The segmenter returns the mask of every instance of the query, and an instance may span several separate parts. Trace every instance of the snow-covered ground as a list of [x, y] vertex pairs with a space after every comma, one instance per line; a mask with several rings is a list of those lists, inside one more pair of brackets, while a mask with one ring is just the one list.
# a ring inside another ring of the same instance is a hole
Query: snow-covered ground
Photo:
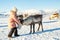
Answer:
[[[43, 18], [43, 25], [44, 31], [42, 33], [41, 28], [39, 29], [41, 30], [33, 34], [29, 34], [30, 28], [29, 26], [24, 25], [20, 28], [22, 29], [18, 29], [18, 33], [20, 36], [19, 37], [11, 38], [11, 40], [60, 40], [60, 21], [58, 20], [51, 20], [47, 19], [50, 17], [48, 16], [47, 16]], [[9, 30], [7, 26], [8, 25], [7, 22], [8, 18], [0, 18], [0, 40], [9, 40], [9, 38], [7, 36], [9, 32]], [[35, 28], [37, 31], [38, 24], [36, 24]]]

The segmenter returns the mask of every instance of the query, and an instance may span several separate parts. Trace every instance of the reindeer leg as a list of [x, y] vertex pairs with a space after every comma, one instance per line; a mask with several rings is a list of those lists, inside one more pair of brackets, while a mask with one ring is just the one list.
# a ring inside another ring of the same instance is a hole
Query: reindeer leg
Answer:
[[35, 33], [35, 24], [33, 22], [33, 33]]
[[43, 26], [41, 21], [41, 26], [43, 32]]
[[30, 35], [32, 32], [32, 23], [30, 26]]
[[37, 30], [38, 32], [40, 28], [40, 23], [39, 22], [39, 26]]

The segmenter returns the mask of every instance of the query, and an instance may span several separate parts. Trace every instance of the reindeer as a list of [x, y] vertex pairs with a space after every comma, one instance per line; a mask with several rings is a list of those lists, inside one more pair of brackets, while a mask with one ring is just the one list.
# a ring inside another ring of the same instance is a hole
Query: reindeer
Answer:
[[48, 18], [51, 20], [57, 18], [58, 20], [59, 16], [59, 13], [55, 13], [53, 14]]
[[[39, 25], [38, 29], [37, 30], [38, 32], [40, 28], [40, 24], [43, 32], [43, 30], [42, 19], [42, 15], [31, 15], [25, 19], [23, 19], [23, 15], [18, 15], [18, 19], [20, 20], [21, 24], [26, 25], [30, 25], [30, 34], [33, 33], [35, 33], [35, 24], [38, 23]], [[32, 31], [32, 29], [33, 29], [33, 30]]]

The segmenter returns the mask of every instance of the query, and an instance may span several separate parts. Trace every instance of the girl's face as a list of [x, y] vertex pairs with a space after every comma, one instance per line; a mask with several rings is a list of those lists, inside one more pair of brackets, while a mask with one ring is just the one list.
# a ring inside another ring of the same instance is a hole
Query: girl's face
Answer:
[[17, 13], [13, 11], [12, 12], [11, 10], [10, 15], [17, 15]]

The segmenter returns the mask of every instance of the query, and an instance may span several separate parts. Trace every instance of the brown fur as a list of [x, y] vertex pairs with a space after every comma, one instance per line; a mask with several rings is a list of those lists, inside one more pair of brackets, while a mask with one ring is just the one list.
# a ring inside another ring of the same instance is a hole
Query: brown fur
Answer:
[[59, 14], [57, 13], [53, 13], [55, 14], [51, 15], [49, 19], [50, 19], [50, 20], [55, 18], [59, 18]]

